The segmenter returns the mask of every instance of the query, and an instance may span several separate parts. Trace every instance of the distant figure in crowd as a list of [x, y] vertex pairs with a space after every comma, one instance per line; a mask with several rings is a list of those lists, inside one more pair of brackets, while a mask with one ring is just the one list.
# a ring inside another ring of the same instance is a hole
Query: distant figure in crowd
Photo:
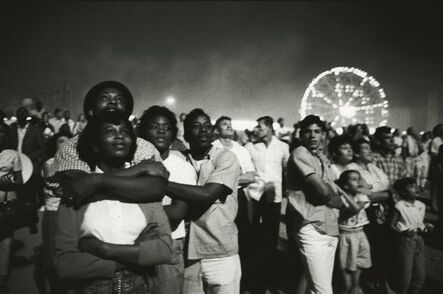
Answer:
[[74, 135], [74, 131], [75, 123], [71, 118], [71, 114], [69, 110], [65, 110], [63, 113], [64, 124], [67, 124], [72, 135], [73, 133]]
[[87, 123], [87, 122], [86, 118], [84, 114], [79, 114], [76, 122], [75, 123], [74, 129], [73, 131], [73, 135], [77, 135], [81, 133], [85, 127]]
[[254, 281], [258, 291], [265, 291], [267, 287], [271, 289], [275, 287], [275, 272], [273, 268], [278, 245], [281, 207], [283, 192], [283, 178], [286, 171], [286, 167], [289, 156], [289, 145], [279, 140], [274, 134], [273, 123], [273, 119], [268, 116], [264, 116], [257, 119], [258, 126], [257, 139], [254, 143], [249, 143], [244, 147], [249, 151], [257, 173], [258, 179], [262, 184], [261, 193], [255, 193], [255, 196], [249, 193], [253, 203], [253, 213], [252, 218], [253, 226], [257, 229], [259, 234], [257, 243], [260, 251], [261, 259], [261, 264], [254, 267], [257, 272]]
[[285, 126], [285, 122], [283, 117], [282, 119], [281, 116], [277, 121], [277, 122], [279, 126], [275, 131], [275, 134], [278, 139], [289, 144], [290, 143], [291, 135], [291, 130], [289, 127]]
[[437, 166], [439, 149], [443, 142], [443, 124], [437, 124], [433, 129], [433, 135], [434, 137], [431, 142], [429, 148], [429, 154], [431, 158], [430, 163], [429, 171], [429, 175], [431, 182], [431, 210], [436, 211], [443, 210], [443, 208], [438, 206], [438, 198], [439, 198], [437, 185], [438, 181], [438, 171]]
[[61, 109], [57, 108], [54, 112], [54, 117], [52, 117], [49, 121], [49, 122], [54, 128], [54, 132], [57, 133], [58, 133], [60, 128], [65, 122], [65, 121], [63, 118], [63, 112]]

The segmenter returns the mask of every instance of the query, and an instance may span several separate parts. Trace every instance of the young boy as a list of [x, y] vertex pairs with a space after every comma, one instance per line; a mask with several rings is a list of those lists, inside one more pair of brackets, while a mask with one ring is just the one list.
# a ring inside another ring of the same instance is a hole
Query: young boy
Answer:
[[415, 199], [418, 195], [416, 180], [413, 178], [404, 178], [397, 180], [394, 184], [394, 188], [398, 193], [401, 198], [396, 204], [392, 215], [391, 228], [399, 234], [394, 245], [395, 249], [396, 266], [398, 276], [396, 281], [398, 294], [407, 293], [420, 293], [425, 281], [425, 251], [424, 241], [422, 235], [433, 230], [433, 225], [424, 223], [425, 211], [425, 204]]
[[363, 293], [359, 282], [361, 270], [371, 267], [370, 245], [362, 227], [370, 223], [364, 209], [369, 206], [369, 200], [368, 196], [358, 192], [361, 185], [361, 176], [359, 172], [355, 170], [347, 170], [342, 173], [337, 183], [342, 190], [349, 196], [345, 197], [346, 207], [342, 208], [340, 212], [339, 223], [340, 234], [339, 239], [339, 251], [340, 265], [344, 281], [344, 288], [342, 293], [347, 293], [356, 294]]

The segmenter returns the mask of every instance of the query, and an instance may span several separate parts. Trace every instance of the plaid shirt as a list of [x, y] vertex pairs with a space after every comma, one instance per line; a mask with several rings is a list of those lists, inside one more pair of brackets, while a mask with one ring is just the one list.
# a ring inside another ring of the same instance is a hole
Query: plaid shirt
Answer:
[[382, 155], [381, 153], [377, 153], [373, 152], [373, 162], [387, 174], [391, 186], [397, 180], [404, 177], [408, 176], [406, 165], [402, 158], [400, 156], [393, 154], [388, 154]]
[[[54, 163], [52, 164], [50, 174], [53, 175], [58, 172], [62, 171], [71, 170], [78, 170], [86, 172], [91, 173], [91, 170], [87, 163], [79, 159], [79, 157], [77, 149], [77, 145], [79, 136], [75, 136], [63, 144], [62, 148], [57, 152], [54, 158]], [[154, 157], [155, 161], [161, 161], [160, 155], [156, 148], [149, 142], [138, 137], [136, 142], [137, 146], [133, 161], [131, 162], [131, 166], [140, 163], [141, 161], [149, 159]], [[52, 183], [47, 182], [48, 186], [52, 189], [56, 189], [59, 187], [59, 183], [51, 182]], [[47, 189], [45, 189], [45, 193], [49, 194], [48, 197], [54, 197], [53, 193]]]

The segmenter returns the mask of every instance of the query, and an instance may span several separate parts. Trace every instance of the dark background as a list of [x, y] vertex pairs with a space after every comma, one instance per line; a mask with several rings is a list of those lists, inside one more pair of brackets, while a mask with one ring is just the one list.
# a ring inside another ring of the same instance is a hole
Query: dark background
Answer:
[[94, 84], [103, 80], [112, 79], [124, 82], [133, 92], [136, 102], [135, 114], [139, 115], [146, 108], [153, 104], [163, 104], [166, 97], [172, 95], [178, 102], [171, 108], [178, 114], [199, 106], [205, 109], [215, 118], [225, 113], [235, 119], [253, 120], [262, 115], [268, 114], [276, 118], [283, 115], [290, 124], [299, 119], [298, 110], [304, 91], [312, 79], [322, 72], [336, 66], [348, 66], [360, 68], [376, 78], [384, 89], [390, 104], [390, 125], [404, 128], [412, 124], [420, 130], [431, 127], [443, 114], [443, 59], [443, 6], [436, 1], [402, 1], [385, 3], [385, 1], [241, 2], [8, 2], [0, 4], [0, 108], [14, 110], [23, 98], [31, 96], [44, 102], [46, 109], [52, 111], [55, 107], [68, 108], [75, 115], [80, 113], [85, 92]]

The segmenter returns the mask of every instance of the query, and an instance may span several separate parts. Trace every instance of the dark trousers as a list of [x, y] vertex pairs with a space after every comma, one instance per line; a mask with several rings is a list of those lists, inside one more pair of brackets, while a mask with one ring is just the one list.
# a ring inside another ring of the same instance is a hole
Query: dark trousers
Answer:
[[416, 294], [420, 293], [422, 288], [423, 288], [426, 276], [425, 271], [425, 247], [423, 238], [418, 235], [409, 237], [401, 236], [395, 243], [395, 248], [396, 270], [397, 274], [396, 281], [397, 294]]
[[275, 262], [276, 258], [276, 252], [278, 243], [279, 233], [281, 203], [268, 203], [266, 193], [261, 196], [260, 202], [253, 200], [253, 217], [252, 224], [255, 235], [252, 242], [254, 247], [253, 252], [253, 284], [252, 293], [264, 293], [269, 286], [274, 286], [275, 279], [274, 275], [276, 271], [276, 266]]

